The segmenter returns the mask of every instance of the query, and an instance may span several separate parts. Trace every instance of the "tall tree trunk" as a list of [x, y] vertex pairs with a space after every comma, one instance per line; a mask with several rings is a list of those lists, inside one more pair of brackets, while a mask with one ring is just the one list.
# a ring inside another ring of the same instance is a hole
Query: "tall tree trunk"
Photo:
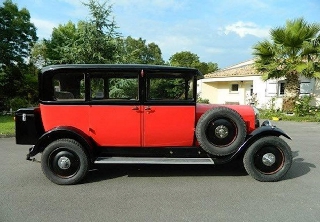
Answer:
[[286, 81], [284, 93], [283, 103], [282, 107], [283, 111], [288, 112], [292, 112], [294, 109], [295, 102], [299, 95], [300, 86], [299, 77], [298, 73], [296, 71], [292, 71], [286, 75]]

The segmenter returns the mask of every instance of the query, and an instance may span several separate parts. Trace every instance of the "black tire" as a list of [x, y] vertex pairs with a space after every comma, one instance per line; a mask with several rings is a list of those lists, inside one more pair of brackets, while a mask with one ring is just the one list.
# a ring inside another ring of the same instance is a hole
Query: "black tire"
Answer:
[[82, 146], [76, 141], [72, 139], [59, 139], [49, 144], [44, 150], [42, 154], [41, 161], [42, 170], [46, 177], [54, 183], [62, 185], [66, 185], [75, 184], [82, 180], [85, 176], [88, 171], [89, 167], [89, 162], [88, 157]]
[[248, 174], [258, 181], [267, 182], [273, 182], [281, 180], [283, 178], [290, 168], [292, 163], [292, 154], [291, 149], [287, 143], [282, 139], [278, 137], [274, 136], [269, 136], [261, 138], [256, 141], [249, 147], [244, 156], [243, 163], [244, 161], [244, 166]]
[[218, 107], [213, 109], [209, 110], [201, 116], [197, 124], [196, 129], [196, 137], [201, 147], [207, 152], [214, 155], [221, 156], [227, 155], [233, 153], [242, 145], [245, 140], [247, 131], [245, 122], [240, 115], [236, 111], [226, 107]]

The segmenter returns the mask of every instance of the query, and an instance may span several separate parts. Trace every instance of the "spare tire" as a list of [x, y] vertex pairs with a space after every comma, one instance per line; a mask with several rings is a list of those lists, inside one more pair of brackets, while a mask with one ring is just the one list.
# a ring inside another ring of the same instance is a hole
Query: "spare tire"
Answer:
[[245, 140], [247, 131], [245, 122], [239, 114], [239, 113], [232, 109], [225, 107], [217, 107], [209, 110], [201, 116], [197, 124], [196, 129], [196, 137], [201, 147], [206, 151], [211, 154], [221, 156], [227, 155], [233, 153], [242, 145]]

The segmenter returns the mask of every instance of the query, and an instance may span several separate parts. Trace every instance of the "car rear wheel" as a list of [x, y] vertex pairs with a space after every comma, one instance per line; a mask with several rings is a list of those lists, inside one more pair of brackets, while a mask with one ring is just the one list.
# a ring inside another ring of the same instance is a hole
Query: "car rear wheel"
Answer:
[[76, 141], [72, 139], [59, 139], [49, 144], [44, 150], [42, 154], [41, 161], [42, 169], [47, 178], [54, 182], [54, 183], [64, 185], [75, 184], [82, 180], [86, 174], [89, 167], [89, 163], [88, 158], [82, 146]]
[[244, 156], [243, 163], [244, 161], [244, 166], [249, 175], [250, 175], [255, 179], [259, 181], [265, 182], [269, 182], [278, 181], [282, 179], [290, 168], [292, 163], [292, 155], [291, 150], [289, 146], [285, 141], [278, 137], [274, 136], [267, 136], [269, 137], [264, 137], [256, 141], [249, 147]]
[[247, 131], [246, 129], [246, 125], [242, 118], [236, 111], [226, 107], [219, 107], [210, 110], [203, 114], [199, 120], [197, 124], [196, 131], [196, 136], [199, 143], [202, 148], [209, 153], [215, 155], [222, 156], [227, 155], [233, 153], [242, 145], [245, 140]]

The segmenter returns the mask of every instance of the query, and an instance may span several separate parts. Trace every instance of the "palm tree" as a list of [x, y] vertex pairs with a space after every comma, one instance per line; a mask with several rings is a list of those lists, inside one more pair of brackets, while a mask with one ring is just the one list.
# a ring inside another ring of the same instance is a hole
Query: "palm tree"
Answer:
[[275, 28], [270, 30], [271, 37], [271, 41], [265, 40], [253, 46], [253, 53], [256, 57], [255, 64], [256, 69], [263, 74], [262, 76], [264, 80], [275, 78], [285, 77], [286, 81], [283, 102], [282, 111], [292, 111], [294, 107], [294, 104], [299, 95], [299, 87], [300, 89], [299, 77], [304, 76], [308, 78], [320, 78], [320, 62], [319, 64], [320, 47], [319, 40], [320, 24], [316, 23], [309, 24], [302, 18], [292, 20], [288, 20], [285, 26]]

